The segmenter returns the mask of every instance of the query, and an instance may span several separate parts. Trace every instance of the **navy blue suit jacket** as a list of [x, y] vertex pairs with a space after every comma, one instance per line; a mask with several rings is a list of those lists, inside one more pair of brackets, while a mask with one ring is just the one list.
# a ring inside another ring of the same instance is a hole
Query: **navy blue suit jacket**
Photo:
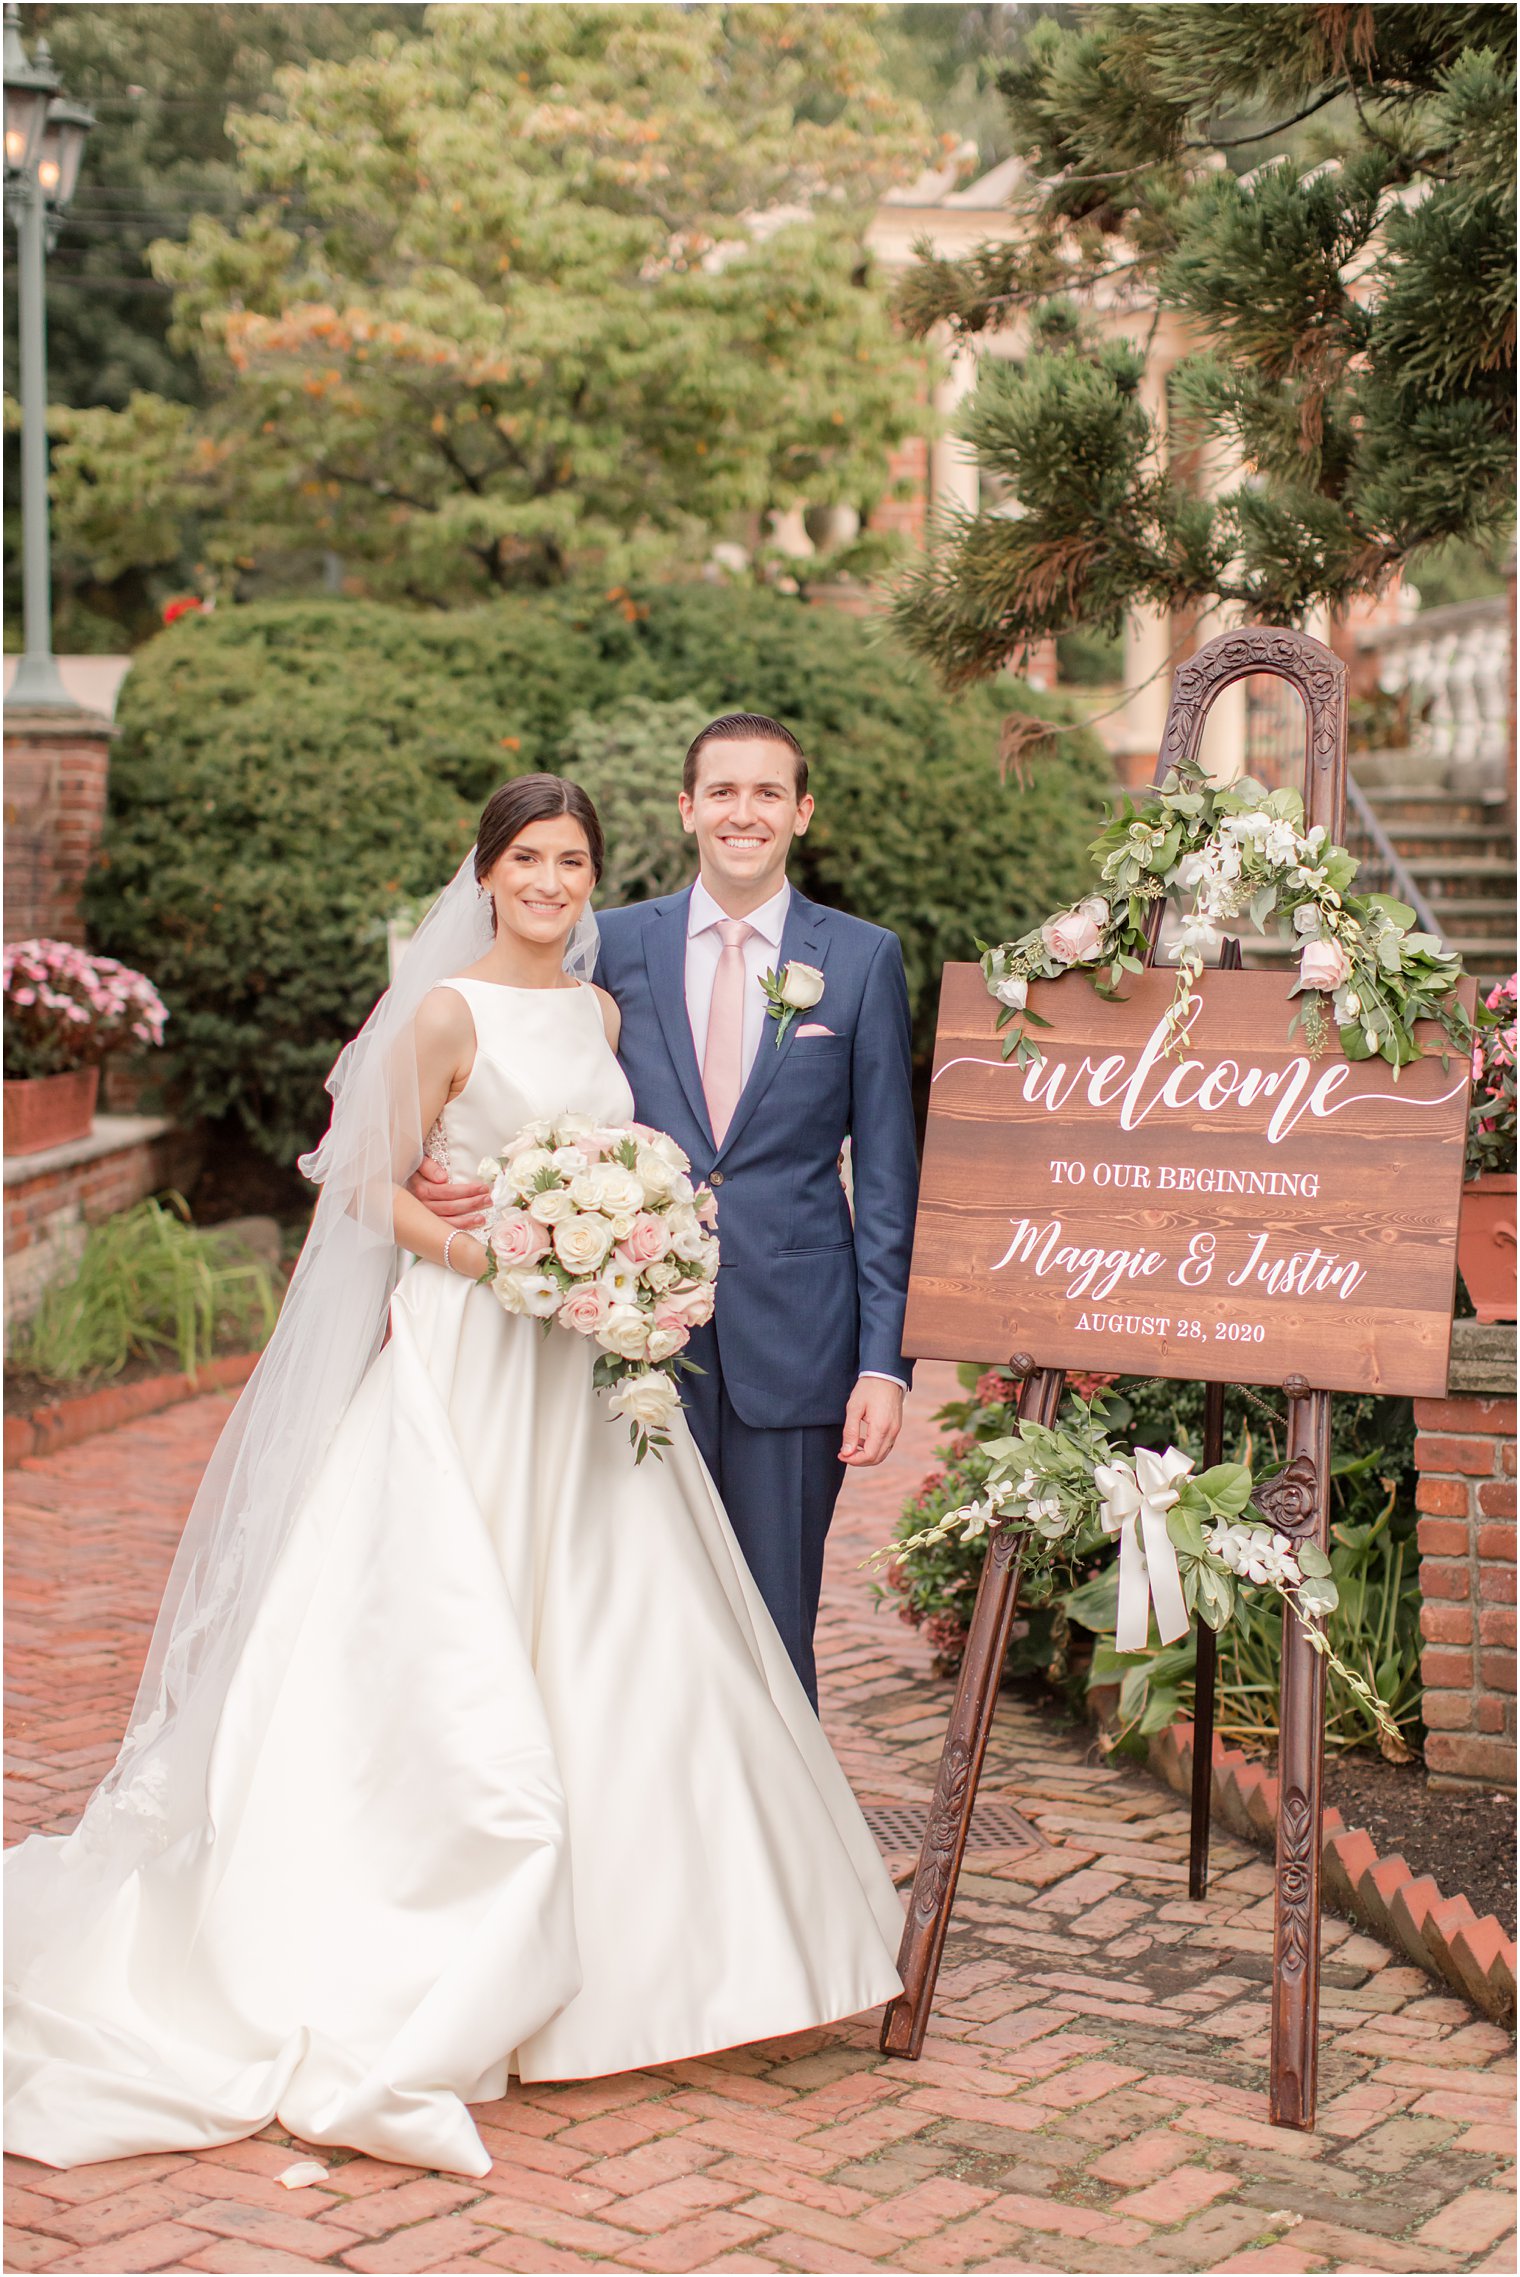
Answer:
[[[791, 894], [779, 956], [821, 968], [826, 990], [818, 1006], [796, 1018], [778, 1050], [775, 1023], [767, 1018], [751, 1073], [720, 1148], [713, 1141], [684, 995], [689, 890], [651, 902], [600, 913], [601, 947], [595, 978], [614, 996], [622, 1016], [619, 1055], [633, 1090], [639, 1119], [670, 1133], [691, 1157], [694, 1177], [714, 1180], [722, 1258], [714, 1323], [725, 1388], [741, 1420], [757, 1429], [839, 1424], [861, 1370], [910, 1377], [901, 1349], [917, 1184], [908, 997], [900, 945], [893, 933]], [[852, 1137], [854, 1226], [837, 1165], [846, 1135]], [[807, 1023], [827, 1025], [829, 1036], [800, 1036]]]

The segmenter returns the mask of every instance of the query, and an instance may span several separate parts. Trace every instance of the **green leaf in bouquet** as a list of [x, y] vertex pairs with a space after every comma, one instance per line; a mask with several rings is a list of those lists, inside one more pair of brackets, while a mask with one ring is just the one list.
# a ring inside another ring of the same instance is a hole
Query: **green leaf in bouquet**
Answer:
[[1410, 906], [1389, 895], [1372, 893], [1364, 897], [1369, 906], [1385, 915], [1394, 924], [1405, 931], [1417, 924], [1417, 912]]
[[1213, 1512], [1226, 1517], [1236, 1516], [1245, 1509], [1249, 1501], [1252, 1487], [1252, 1474], [1245, 1465], [1237, 1463], [1223, 1463], [1212, 1466], [1188, 1482], [1206, 1501]]
[[1329, 1576], [1332, 1570], [1331, 1560], [1325, 1551], [1313, 1540], [1303, 1540], [1296, 1545], [1295, 1555], [1301, 1572], [1309, 1577], [1322, 1578]]
[[1233, 1576], [1211, 1562], [1204, 1561], [1194, 1569], [1197, 1576], [1197, 1608], [1201, 1616], [1215, 1632], [1222, 1629], [1232, 1617], [1235, 1603], [1235, 1584]]
[[1166, 1512], [1166, 1524], [1169, 1537], [1176, 1546], [1197, 1560], [1206, 1556], [1206, 1542], [1200, 1517], [1183, 1502], [1179, 1502]]

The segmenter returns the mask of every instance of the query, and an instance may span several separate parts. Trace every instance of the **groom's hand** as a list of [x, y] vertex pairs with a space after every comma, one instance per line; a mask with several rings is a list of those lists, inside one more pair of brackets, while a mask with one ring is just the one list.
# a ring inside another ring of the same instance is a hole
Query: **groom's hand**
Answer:
[[883, 1377], [863, 1376], [857, 1380], [847, 1408], [839, 1460], [852, 1467], [869, 1467], [880, 1463], [891, 1450], [899, 1434], [903, 1418], [904, 1394], [902, 1385]]
[[464, 1229], [483, 1225], [491, 1189], [476, 1181], [449, 1182], [447, 1170], [430, 1158], [424, 1157], [418, 1169], [407, 1182], [406, 1190], [450, 1227]]

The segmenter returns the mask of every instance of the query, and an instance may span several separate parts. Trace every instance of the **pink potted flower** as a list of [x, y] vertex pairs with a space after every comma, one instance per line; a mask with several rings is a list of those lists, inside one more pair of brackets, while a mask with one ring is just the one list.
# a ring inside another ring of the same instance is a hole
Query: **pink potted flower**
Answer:
[[1480, 1027], [1474, 1054], [1474, 1080], [1458, 1246], [1459, 1268], [1479, 1321], [1516, 1320], [1516, 1032], [1517, 976], [1513, 975], [1485, 998], [1486, 1022]]
[[4, 1004], [4, 1152], [6, 1156], [35, 1153], [89, 1134], [98, 1091], [100, 1063], [109, 1054], [134, 1044], [155, 1046], [161, 1043], [167, 1014], [155, 988], [141, 973], [68, 942], [35, 939], [8, 944], [3, 953]]

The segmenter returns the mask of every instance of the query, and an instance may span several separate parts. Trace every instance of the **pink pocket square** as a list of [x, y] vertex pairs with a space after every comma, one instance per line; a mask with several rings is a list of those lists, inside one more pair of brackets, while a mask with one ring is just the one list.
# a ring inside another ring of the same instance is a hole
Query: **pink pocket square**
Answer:
[[834, 1031], [824, 1025], [817, 1023], [807, 1023], [797, 1027], [796, 1034], [798, 1040], [810, 1037], [833, 1037]]

